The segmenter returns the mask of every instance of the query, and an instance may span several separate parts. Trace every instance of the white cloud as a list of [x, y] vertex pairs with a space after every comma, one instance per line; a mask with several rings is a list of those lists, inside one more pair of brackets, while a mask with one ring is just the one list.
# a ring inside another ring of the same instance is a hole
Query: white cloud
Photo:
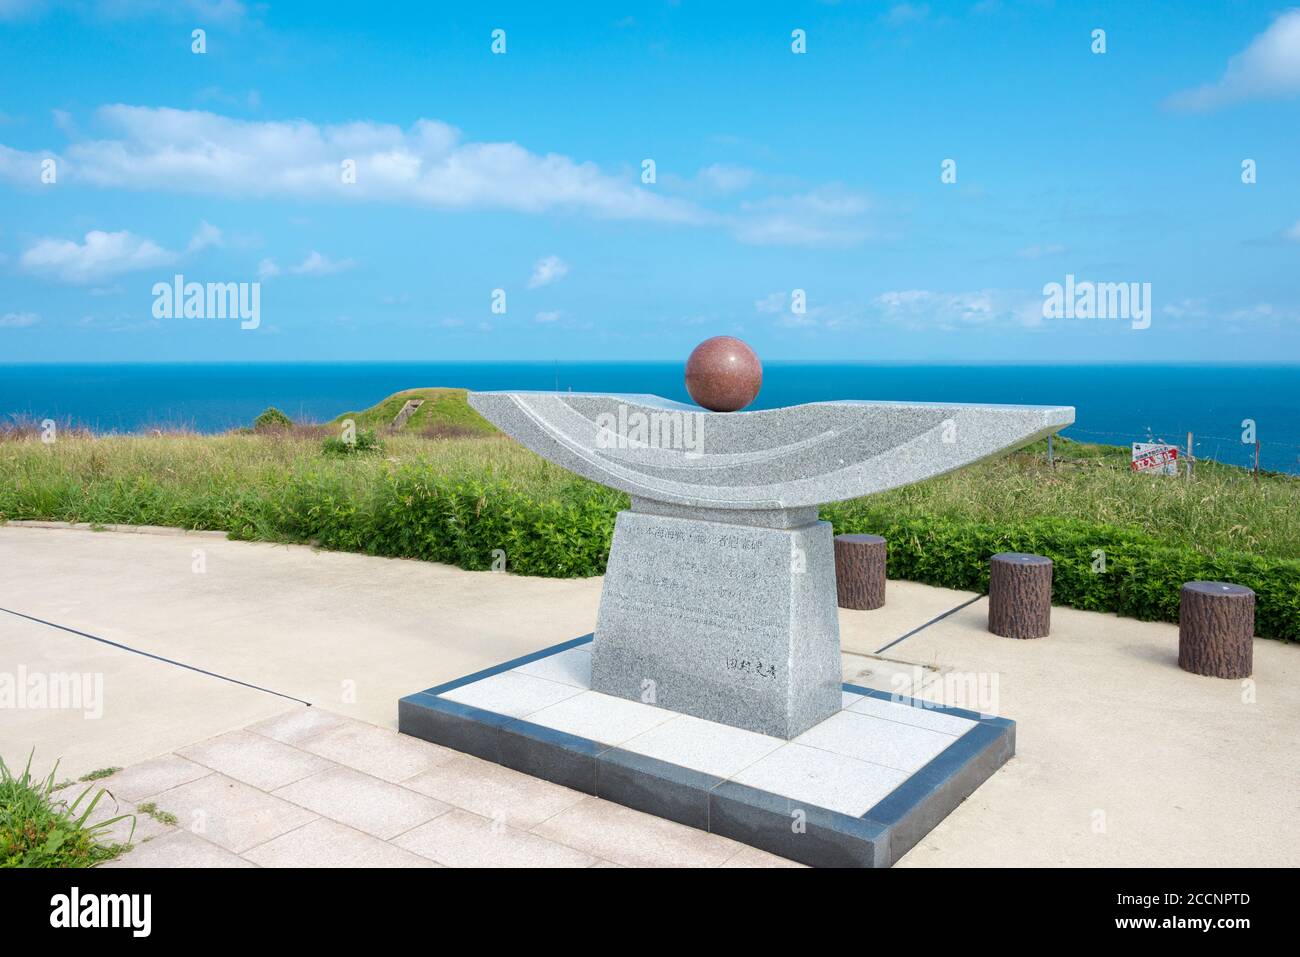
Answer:
[[114, 232], [92, 231], [86, 234], [84, 242], [47, 238], [39, 240], [21, 255], [20, 264], [24, 271], [70, 283], [85, 283], [128, 272], [165, 265], [175, 260], [176, 255], [153, 242], [126, 231]]
[[192, 253], [211, 247], [221, 247], [224, 243], [222, 231], [206, 221], [201, 221], [186, 250]]
[[1244, 50], [1229, 59], [1225, 72], [1217, 81], [1174, 94], [1165, 103], [1173, 109], [1191, 111], [1207, 111], [1240, 101], [1300, 93], [1300, 9], [1291, 9], [1280, 14], [1264, 32], [1256, 36]]
[[891, 27], [900, 27], [923, 21], [929, 16], [930, 8], [928, 4], [914, 4], [905, 2], [893, 5], [881, 18], [882, 22]]
[[1284, 237], [1288, 240], [1294, 242], [1300, 242], [1300, 221], [1298, 221], [1284, 232]]
[[754, 302], [755, 308], [759, 313], [773, 314], [781, 312], [785, 307], [788, 294], [784, 291], [778, 291], [769, 294], [765, 297]]
[[264, 258], [259, 263], [257, 268], [259, 279], [263, 280], [273, 278], [281, 274], [282, 270], [274, 260], [270, 258]]
[[313, 249], [299, 265], [291, 267], [290, 272], [300, 275], [326, 275], [349, 269], [355, 265], [355, 260], [349, 259], [334, 261]]
[[[60, 163], [60, 178], [102, 187], [183, 192], [230, 197], [289, 197], [410, 203], [445, 209], [497, 208], [527, 213], [574, 211], [605, 218], [687, 223], [708, 221], [711, 215], [691, 204], [641, 188], [637, 182], [605, 174], [596, 165], [553, 153], [539, 155], [511, 142], [465, 142], [459, 130], [438, 121], [421, 119], [405, 130], [394, 125], [361, 121], [321, 127], [305, 120], [249, 121], [206, 112], [121, 105], [99, 107], [95, 119], [113, 134], [110, 138], [78, 140], [69, 146]], [[0, 175], [25, 179], [41, 155], [0, 148]], [[340, 165], [345, 158], [356, 161], [356, 182], [344, 183]]]
[[556, 255], [552, 255], [539, 260], [534, 266], [532, 274], [528, 282], [528, 288], [537, 288], [548, 285], [561, 279], [569, 272], [569, 265]]
[[799, 195], [774, 197], [741, 203], [741, 214], [733, 220], [733, 230], [737, 238], [743, 242], [759, 245], [769, 244], [823, 246], [852, 244], [867, 237], [870, 233], [862, 219], [870, 205], [866, 198], [835, 185], [829, 185]]
[[695, 178], [699, 184], [714, 192], [725, 194], [743, 190], [754, 184], [759, 175], [752, 169], [726, 164], [716, 163], [700, 169]]
[[11, 312], [0, 316], [0, 328], [21, 328], [33, 325], [39, 321], [39, 317], [35, 313], [29, 312], [16, 313]]
[[538, 312], [535, 317], [535, 321], [539, 323], [552, 323], [558, 321], [563, 315], [562, 310], [552, 310], [548, 311]]
[[1035, 326], [1042, 323], [1042, 300], [1022, 292], [990, 289], [950, 293], [916, 289], [885, 292], [872, 300], [872, 312], [881, 319], [900, 324], [907, 328], [950, 330], [973, 327], [1012, 324]]

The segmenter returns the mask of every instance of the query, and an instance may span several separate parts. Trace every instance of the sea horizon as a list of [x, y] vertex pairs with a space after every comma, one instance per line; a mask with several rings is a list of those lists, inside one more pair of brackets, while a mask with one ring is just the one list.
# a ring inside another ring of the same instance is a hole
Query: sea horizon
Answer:
[[[1077, 440], [1116, 445], [1155, 440], [1185, 447], [1187, 432], [1193, 432], [1195, 455], [1249, 467], [1255, 458], [1247, 424], [1253, 422], [1263, 468], [1300, 474], [1300, 362], [972, 362], [784, 359], [766, 362], [764, 383], [753, 410], [810, 402], [852, 399], [1075, 406], [1076, 423], [1061, 433]], [[245, 426], [262, 410], [273, 405], [301, 422], [326, 422], [344, 413], [364, 410], [399, 390], [428, 387], [652, 393], [688, 402], [682, 375], [684, 363], [676, 360], [421, 360], [0, 363], [0, 414], [7, 419], [52, 420], [106, 433], [133, 433], [175, 429], [214, 434]]]

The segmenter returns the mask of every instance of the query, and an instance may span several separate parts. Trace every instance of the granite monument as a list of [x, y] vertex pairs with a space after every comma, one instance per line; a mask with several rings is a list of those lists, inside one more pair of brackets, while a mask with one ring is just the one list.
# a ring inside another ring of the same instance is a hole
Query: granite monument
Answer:
[[1073, 408], [876, 401], [835, 401], [742, 412], [762, 384], [757, 356], [741, 341], [721, 336], [701, 344], [688, 363], [688, 391], [701, 407], [647, 395], [483, 391], [469, 395], [470, 404], [507, 434], [555, 464], [630, 495], [632, 506], [617, 517], [592, 648], [591, 689], [788, 740], [831, 716], [841, 708], [841, 666], [831, 525], [818, 519], [818, 506], [924, 480], [1054, 432], [1074, 421]]

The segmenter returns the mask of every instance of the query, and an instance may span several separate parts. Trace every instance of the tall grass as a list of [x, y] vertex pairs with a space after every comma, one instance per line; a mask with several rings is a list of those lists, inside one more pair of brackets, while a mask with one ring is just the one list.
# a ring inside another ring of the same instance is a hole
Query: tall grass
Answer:
[[[315, 433], [292, 431], [268, 434], [109, 436], [64, 435], [48, 446], [29, 433], [0, 443], [0, 520], [39, 519], [108, 524], [148, 524], [225, 530], [239, 537], [275, 541], [346, 540], [330, 533], [339, 523], [391, 509], [384, 523], [399, 523], [410, 489], [466, 483], [510, 490], [534, 503], [588, 501], [613, 514], [627, 499], [566, 472], [503, 437], [435, 438], [404, 434], [384, 435], [382, 455], [326, 456]], [[1053, 470], [1036, 454], [1013, 454], [931, 480], [854, 502], [853, 514], [880, 524], [919, 516], [999, 526], [1048, 516], [1128, 527], [1210, 555], [1224, 549], [1282, 558], [1300, 558], [1300, 479], [1267, 475], [1256, 481], [1239, 469], [1199, 462], [1194, 480], [1131, 474], [1117, 457], [1058, 440], [1058, 452], [1067, 458]]]
[[115, 857], [124, 849], [123, 845], [103, 842], [105, 835], [113, 825], [128, 818], [132, 820], [130, 840], [134, 833], [134, 815], [124, 814], [90, 824], [90, 816], [108, 792], [102, 788], [91, 798], [94, 785], [87, 787], [69, 804], [55, 796], [57, 763], [45, 779], [32, 778], [30, 755], [23, 772], [16, 776], [0, 758], [0, 867], [42, 868], [65, 867], [88, 867]]

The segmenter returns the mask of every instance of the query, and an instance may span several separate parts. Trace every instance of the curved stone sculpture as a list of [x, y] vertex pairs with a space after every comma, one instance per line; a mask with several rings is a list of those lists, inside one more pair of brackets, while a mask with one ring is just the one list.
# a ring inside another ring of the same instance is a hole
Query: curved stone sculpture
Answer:
[[500, 429], [540, 455], [579, 475], [624, 491], [653, 510], [656, 504], [721, 511], [723, 520], [744, 521], [747, 512], [804, 508], [869, 494], [927, 479], [1054, 432], [1074, 422], [1074, 409], [1067, 407], [854, 401], [823, 402], [752, 412], [716, 413], [651, 395], [534, 392], [484, 392], [469, 394], [469, 403]]
[[469, 403], [495, 425], [540, 455], [577, 474], [630, 494], [633, 508], [618, 515], [593, 642], [592, 689], [780, 737], [791, 738], [840, 710], [840, 652], [831, 526], [817, 518], [817, 506], [921, 481], [1046, 435], [1074, 422], [1073, 408], [864, 401], [821, 402], [768, 410], [718, 414], [655, 396], [537, 392], [470, 392]]

